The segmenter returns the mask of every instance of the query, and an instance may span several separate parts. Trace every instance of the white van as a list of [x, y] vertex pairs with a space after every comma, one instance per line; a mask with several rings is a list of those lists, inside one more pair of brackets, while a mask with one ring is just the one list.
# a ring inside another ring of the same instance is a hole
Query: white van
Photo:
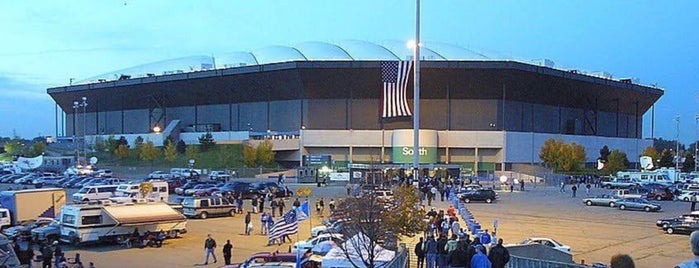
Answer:
[[114, 195], [117, 189], [117, 185], [101, 185], [97, 186], [87, 186], [80, 189], [77, 193], [73, 194], [73, 203], [79, 203], [86, 202], [96, 200], [102, 200], [107, 199]]
[[134, 202], [138, 199], [145, 199], [149, 201], [160, 201], [167, 202], [169, 198], [169, 190], [167, 181], [154, 180], [148, 182], [136, 183], [120, 184], [117, 188], [114, 196], [110, 197], [109, 200], [120, 203]]

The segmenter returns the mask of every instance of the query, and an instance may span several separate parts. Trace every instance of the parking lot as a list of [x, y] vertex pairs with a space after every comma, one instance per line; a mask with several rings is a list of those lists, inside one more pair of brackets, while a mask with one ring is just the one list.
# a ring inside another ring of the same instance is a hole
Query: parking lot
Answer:
[[[525, 192], [498, 192], [500, 200], [492, 204], [474, 203], [466, 205], [484, 228], [492, 231], [494, 219], [499, 221], [498, 237], [504, 239], [506, 244], [518, 242], [528, 237], [549, 237], [571, 246], [574, 260], [579, 263], [608, 262], [610, 257], [617, 253], [631, 254], [638, 267], [669, 267], [692, 257], [687, 235], [668, 235], [654, 225], [658, 218], [678, 215], [689, 211], [689, 203], [673, 201], [662, 201], [663, 210], [659, 212], [626, 211], [605, 207], [586, 207], [581, 200], [585, 195], [585, 191], [578, 191], [578, 197], [572, 199], [570, 189], [560, 194], [558, 187], [532, 187], [528, 184]], [[253, 215], [255, 230], [251, 236], [244, 236], [242, 216], [214, 218], [204, 220], [194, 219], [188, 221], [188, 233], [177, 239], [167, 240], [162, 248], [125, 248], [119, 245], [86, 245], [76, 248], [64, 246], [70, 256], [80, 252], [84, 261], [95, 262], [97, 267], [146, 267], [186, 267], [202, 265], [204, 258], [203, 241], [210, 232], [220, 245], [217, 251], [219, 262], [208, 266], [217, 267], [223, 262], [221, 248], [226, 239], [231, 239], [233, 246], [233, 261], [238, 262], [257, 252], [278, 250], [284, 252], [289, 250], [290, 242], [280, 246], [267, 246], [267, 237], [259, 234], [259, 217]], [[301, 187], [308, 187], [313, 190], [311, 201], [322, 196], [326, 199], [345, 196], [344, 186], [333, 186], [318, 188], [313, 185], [290, 185], [291, 190]], [[300, 223], [300, 235], [291, 237], [295, 241], [309, 237], [311, 227], [318, 224], [321, 219], [314, 214], [312, 220]], [[603, 189], [592, 189], [591, 196], [608, 191]], [[447, 202], [434, 202], [434, 206], [446, 208]], [[249, 208], [251, 203], [246, 199], [245, 206]], [[0, 189], [6, 189], [9, 185], [1, 185]], [[287, 208], [293, 200], [287, 199]], [[76, 191], [70, 190], [69, 195]]]

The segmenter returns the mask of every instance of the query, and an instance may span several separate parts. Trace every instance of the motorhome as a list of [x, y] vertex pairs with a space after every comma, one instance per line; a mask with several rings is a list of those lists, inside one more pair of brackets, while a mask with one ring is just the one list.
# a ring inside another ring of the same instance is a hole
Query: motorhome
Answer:
[[115, 204], [107, 200], [103, 200], [97, 204], [80, 204], [64, 206], [62, 212], [60, 241], [67, 243], [76, 244], [95, 242], [114, 242], [119, 243], [129, 238], [136, 230], [142, 234], [147, 231], [152, 232], [164, 231], [170, 239], [186, 232], [186, 217], [172, 208], [166, 203], [158, 202]]
[[639, 181], [642, 184], [655, 183], [667, 185], [672, 185], [675, 181], [669, 177], [666, 172], [652, 171], [618, 171], [617, 174], [617, 178], [621, 178], [635, 180]]
[[113, 196], [108, 199], [112, 201], [120, 203], [129, 202], [133, 202], [138, 199], [145, 199], [149, 201], [160, 201], [167, 202], [169, 199], [169, 187], [167, 182], [156, 180], [148, 182], [119, 184]]

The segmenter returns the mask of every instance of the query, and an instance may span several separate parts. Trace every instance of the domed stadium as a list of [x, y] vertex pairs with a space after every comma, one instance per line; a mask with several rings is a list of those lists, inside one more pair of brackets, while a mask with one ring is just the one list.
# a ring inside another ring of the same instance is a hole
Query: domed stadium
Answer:
[[[88, 78], [74, 84], [46, 89], [57, 105], [58, 133], [66, 140], [85, 138], [89, 144], [97, 137], [125, 136], [131, 144], [139, 136], [160, 146], [166, 136], [195, 145], [202, 134], [210, 132], [217, 143], [230, 143], [272, 141], [277, 161], [291, 167], [303, 165], [306, 158], [321, 156], [331, 159], [336, 166], [372, 163], [409, 168], [412, 162], [412, 142], [413, 76], [411, 72], [412, 50], [401, 41], [370, 42], [350, 40], [334, 43], [308, 42], [290, 46], [272, 46], [248, 52], [235, 52], [212, 56], [194, 56], [145, 64]], [[588, 153], [588, 162], [596, 162], [596, 152], [604, 145], [624, 152], [630, 156], [638, 155], [653, 142], [642, 138], [643, 116], [664, 93], [663, 89], [642, 85], [632, 79], [615, 79], [607, 72], [591, 72], [555, 66], [553, 61], [545, 59], [530, 60], [514, 59], [448, 44], [424, 42], [420, 47], [420, 161], [424, 167], [447, 166], [480, 172], [517, 170], [539, 163], [538, 152], [546, 139], [555, 138], [583, 145]], [[386, 81], [397, 77], [398, 91], [387, 91]], [[84, 96], [88, 105], [82, 106]]]

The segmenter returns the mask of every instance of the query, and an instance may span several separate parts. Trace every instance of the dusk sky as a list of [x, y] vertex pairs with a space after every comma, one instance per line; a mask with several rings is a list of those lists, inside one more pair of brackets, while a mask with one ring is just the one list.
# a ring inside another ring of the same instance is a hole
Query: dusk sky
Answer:
[[[25, 138], [55, 134], [54, 104], [45, 88], [69, 84], [70, 77], [79, 80], [112, 71], [152, 62], [180, 57], [255, 50], [274, 45], [292, 45], [309, 41], [335, 42], [343, 40], [360, 40], [374, 42], [389, 40], [409, 41], [415, 37], [415, 1], [330, 1], [324, 0], [284, 1], [156, 1], [152, 0], [54, 1], [28, 1], [0, 1], [0, 85], [1, 99], [0, 136], [18, 135]], [[421, 37], [424, 41], [452, 44], [511, 59], [552, 59], [558, 68], [609, 72], [616, 78], [637, 78], [644, 85], [655, 84], [666, 91], [655, 107], [655, 138], [676, 139], [675, 115], [680, 114], [680, 140], [686, 143], [696, 141], [697, 127], [695, 118], [699, 111], [699, 1], [461, 1], [433, 0], [422, 2]], [[650, 110], [644, 118], [644, 137], [650, 137]]]

